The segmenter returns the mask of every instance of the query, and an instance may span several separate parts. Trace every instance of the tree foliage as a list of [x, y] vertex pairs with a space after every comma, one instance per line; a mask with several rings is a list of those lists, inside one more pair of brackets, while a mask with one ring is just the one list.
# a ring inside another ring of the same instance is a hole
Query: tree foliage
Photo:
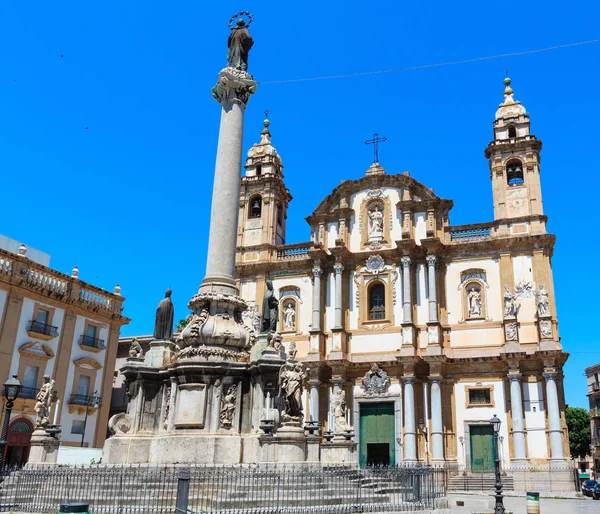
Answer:
[[566, 421], [569, 433], [569, 442], [571, 458], [583, 458], [590, 454], [591, 439], [590, 420], [590, 412], [582, 408], [572, 407], [567, 407], [566, 412]]
[[193, 313], [189, 313], [187, 317], [178, 321], [175, 327], [175, 332], [181, 332], [187, 325], [191, 320]]

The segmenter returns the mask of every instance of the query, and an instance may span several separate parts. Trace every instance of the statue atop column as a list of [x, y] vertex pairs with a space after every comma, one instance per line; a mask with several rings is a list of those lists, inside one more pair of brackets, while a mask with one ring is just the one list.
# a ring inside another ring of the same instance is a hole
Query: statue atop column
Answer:
[[156, 340], [171, 340], [173, 333], [174, 307], [171, 298], [172, 291], [169, 287], [165, 293], [165, 298], [161, 300], [156, 311], [155, 319], [154, 338]]
[[[252, 22], [252, 15], [247, 12], [239, 12], [230, 19], [229, 24], [231, 31], [228, 40], [228, 53], [227, 55], [228, 67], [246, 72], [248, 68], [248, 54], [254, 43], [248, 29], [249, 26]], [[233, 19], [239, 16], [245, 16], [249, 19], [247, 22], [241, 17], [237, 19], [235, 27], [232, 25]]]
[[262, 333], [277, 332], [278, 313], [279, 303], [275, 295], [272, 280], [267, 280], [266, 283], [267, 288], [263, 297], [262, 308]]
[[36, 429], [40, 428], [44, 429], [48, 426], [50, 422], [49, 418], [54, 386], [55, 382], [48, 374], [43, 377], [44, 382], [40, 390], [36, 396], [36, 403], [34, 409], [36, 416]]

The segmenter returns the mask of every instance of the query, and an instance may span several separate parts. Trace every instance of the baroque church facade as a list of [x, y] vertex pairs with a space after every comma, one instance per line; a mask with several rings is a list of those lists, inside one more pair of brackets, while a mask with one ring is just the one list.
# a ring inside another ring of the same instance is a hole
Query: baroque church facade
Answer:
[[344, 390], [348, 409], [347, 422], [353, 429], [359, 463], [450, 462], [472, 471], [492, 469], [494, 456], [490, 419], [496, 414], [502, 422], [498, 448], [504, 465], [531, 465], [564, 464], [569, 455], [562, 370], [568, 355], [562, 351], [558, 330], [551, 262], [555, 237], [547, 232], [541, 194], [540, 157], [542, 142], [530, 133], [530, 118], [523, 105], [515, 99], [509, 78], [505, 80], [504, 99], [493, 121], [494, 137], [484, 152], [489, 163], [494, 212], [494, 221], [452, 227], [449, 216], [454, 202], [439, 197], [407, 173], [391, 175], [376, 161], [360, 179], [343, 181], [309, 215], [310, 242], [286, 245], [286, 217], [291, 195], [284, 182], [282, 159], [273, 145], [267, 119], [259, 142], [248, 150], [240, 195], [236, 263], [236, 277], [241, 297], [258, 313], [269, 280], [279, 301], [278, 328], [287, 349], [294, 342], [300, 359], [306, 365], [308, 378], [304, 399], [306, 420], [319, 421], [325, 430], [334, 430], [334, 399]]

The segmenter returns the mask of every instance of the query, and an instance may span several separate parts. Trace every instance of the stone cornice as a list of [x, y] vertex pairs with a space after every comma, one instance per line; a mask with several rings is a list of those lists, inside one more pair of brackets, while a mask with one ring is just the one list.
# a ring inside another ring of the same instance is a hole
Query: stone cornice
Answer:
[[539, 152], [542, 148], [542, 141], [531, 135], [503, 140], [494, 140], [490, 142], [484, 152], [485, 157], [489, 159], [494, 153], [501, 152], [509, 152], [519, 150], [533, 149]]

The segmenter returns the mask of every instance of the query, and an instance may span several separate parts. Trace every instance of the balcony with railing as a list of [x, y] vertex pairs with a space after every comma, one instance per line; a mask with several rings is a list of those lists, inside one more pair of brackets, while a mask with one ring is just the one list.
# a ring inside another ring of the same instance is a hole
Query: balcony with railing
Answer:
[[101, 397], [93, 395], [71, 394], [69, 398], [68, 404], [73, 405], [87, 407], [85, 406], [92, 407], [99, 407], [101, 404]]
[[100, 351], [106, 349], [105, 341], [101, 339], [84, 334], [80, 336], [79, 340], [79, 344], [82, 349], [99, 352]]
[[27, 329], [28, 334], [32, 337], [36, 337], [44, 340], [48, 340], [54, 338], [58, 336], [58, 327], [42, 322], [36, 320], [32, 320], [28, 322]]
[[27, 387], [23, 386], [20, 391], [19, 394], [19, 398], [26, 399], [35, 399], [38, 393], [39, 393], [39, 389], [37, 388]]

